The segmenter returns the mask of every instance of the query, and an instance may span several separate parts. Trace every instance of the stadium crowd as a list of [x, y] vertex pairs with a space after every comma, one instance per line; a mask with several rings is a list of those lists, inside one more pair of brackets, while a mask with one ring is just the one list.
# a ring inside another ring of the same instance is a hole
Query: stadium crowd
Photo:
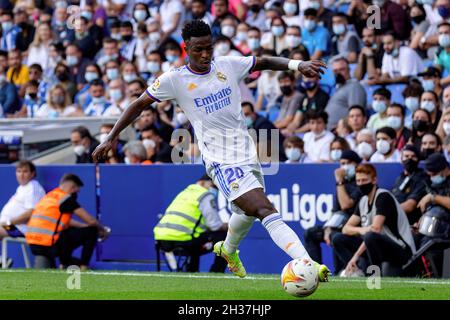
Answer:
[[[448, 170], [436, 153], [450, 161], [450, 0], [283, 0], [96, 0], [55, 1], [37, 0], [0, 0], [0, 117], [9, 118], [117, 117], [164, 72], [187, 64], [186, 55], [180, 32], [185, 21], [199, 18], [211, 26], [214, 43], [214, 56], [281, 56], [300, 60], [323, 59], [329, 66], [322, 78], [309, 78], [292, 71], [274, 71], [252, 72], [240, 85], [245, 119], [249, 129], [280, 129], [279, 160], [288, 163], [341, 163], [336, 171], [337, 197], [334, 211], [342, 214], [331, 226], [307, 231], [307, 242], [313, 255], [320, 261], [320, 241], [338, 246], [348, 228], [343, 226], [362, 198], [355, 181], [356, 166], [361, 163], [399, 162], [405, 167], [392, 192], [396, 202], [407, 215], [410, 225], [415, 226], [429, 203], [436, 203], [423, 181], [433, 188], [442, 189], [436, 193], [448, 198]], [[184, 145], [190, 162], [202, 163], [191, 125], [179, 106], [169, 101], [148, 106], [134, 124], [136, 141], [118, 141], [105, 163], [145, 164], [173, 162], [172, 149]], [[112, 124], [102, 124], [98, 140], [84, 127], [75, 128], [70, 135], [77, 163], [93, 162], [91, 153], [112, 129]], [[337, 271], [345, 268], [353, 253], [335, 257]], [[191, 135], [172, 138], [177, 129], [184, 129]], [[417, 168], [421, 160], [428, 164], [425, 171]], [[376, 179], [376, 173], [366, 168], [371, 179]]]

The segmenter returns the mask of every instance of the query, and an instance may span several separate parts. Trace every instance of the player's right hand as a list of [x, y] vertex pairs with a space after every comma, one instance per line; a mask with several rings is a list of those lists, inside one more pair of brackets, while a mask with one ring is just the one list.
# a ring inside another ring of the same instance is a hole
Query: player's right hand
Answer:
[[106, 159], [109, 151], [112, 149], [113, 141], [109, 139], [108, 139], [102, 143], [96, 147], [96, 148], [92, 154], [93, 159], [96, 163], [100, 160]]

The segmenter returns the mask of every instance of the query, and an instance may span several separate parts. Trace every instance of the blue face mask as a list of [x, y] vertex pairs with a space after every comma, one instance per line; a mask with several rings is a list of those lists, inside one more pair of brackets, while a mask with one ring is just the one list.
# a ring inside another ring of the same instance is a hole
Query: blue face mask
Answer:
[[101, 104], [105, 102], [105, 98], [103, 97], [92, 97], [92, 102], [95, 104]]
[[108, 79], [113, 80], [118, 79], [119, 77], [119, 70], [114, 68], [115, 69], [107, 69], [107, 75]]
[[333, 27], [333, 31], [336, 35], [340, 35], [345, 33], [346, 29], [344, 24], [334, 24]]
[[89, 21], [91, 21], [93, 16], [93, 14], [91, 12], [87, 11], [83, 11], [81, 14], [81, 16], [85, 18]]
[[443, 176], [439, 174], [440, 175], [437, 175], [430, 177], [430, 179], [433, 185], [438, 185], [442, 184], [445, 180], [446, 178]]
[[166, 58], [169, 63], [171, 63], [175, 62], [178, 58], [178, 56], [174, 55], [166, 55]]
[[253, 123], [253, 119], [250, 117], [245, 117], [245, 121], [247, 128], [248, 128], [252, 127]]
[[431, 79], [427, 79], [429, 80], [424, 80], [422, 81], [422, 85], [425, 91], [433, 91], [435, 87], [434, 81]]
[[385, 102], [380, 100], [374, 100], [372, 104], [372, 108], [375, 112], [380, 113], [386, 112], [385, 111], [387, 107]]
[[316, 82], [312, 81], [302, 81], [301, 83], [301, 87], [306, 90], [310, 90], [315, 88], [316, 86]]
[[345, 177], [349, 180], [353, 179], [355, 176], [356, 170], [355, 165], [347, 164], [342, 167], [345, 171]]
[[284, 31], [284, 27], [282, 26], [272, 26], [271, 30], [273, 34], [277, 37], [279, 37], [283, 35]]
[[247, 41], [247, 43], [250, 49], [252, 50], [256, 50], [260, 48], [260, 40], [256, 38], [249, 38]]
[[445, 19], [449, 18], [450, 16], [450, 8], [448, 8], [444, 6], [438, 6], [438, 12], [441, 17]]
[[315, 29], [316, 25], [316, 21], [312, 20], [304, 20], [304, 26], [307, 30], [311, 32], [312, 31]]
[[90, 82], [99, 78], [98, 74], [95, 72], [86, 72], [85, 77], [86, 81], [89, 82]]

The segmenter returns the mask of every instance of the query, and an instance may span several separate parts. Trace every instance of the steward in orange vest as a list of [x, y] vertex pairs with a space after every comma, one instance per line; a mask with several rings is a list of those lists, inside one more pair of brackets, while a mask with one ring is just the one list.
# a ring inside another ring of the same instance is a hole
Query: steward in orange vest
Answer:
[[[107, 230], [92, 216], [77, 203], [77, 194], [83, 185], [83, 183], [79, 177], [73, 174], [67, 174], [62, 177], [59, 187], [46, 194], [36, 205], [27, 226], [27, 231], [25, 235], [26, 240], [35, 256], [35, 268], [44, 268], [55, 267], [55, 258], [59, 256], [62, 268], [75, 264], [71, 253], [80, 246], [83, 246], [82, 255], [79, 264], [82, 269], [87, 269], [90, 260], [97, 241], [98, 237], [105, 238], [108, 234]], [[85, 223], [72, 220], [73, 213]]]

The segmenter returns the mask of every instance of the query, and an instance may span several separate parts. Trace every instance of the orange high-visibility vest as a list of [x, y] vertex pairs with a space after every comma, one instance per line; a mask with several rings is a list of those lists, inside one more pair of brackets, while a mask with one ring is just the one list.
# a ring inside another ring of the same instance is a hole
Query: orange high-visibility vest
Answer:
[[69, 227], [69, 223], [72, 217], [72, 213], [61, 213], [59, 208], [61, 203], [65, 201], [71, 195], [58, 188], [56, 188], [45, 195], [37, 204], [27, 225], [26, 240], [28, 244], [31, 244], [45, 246], [53, 246], [59, 238], [61, 232]]

